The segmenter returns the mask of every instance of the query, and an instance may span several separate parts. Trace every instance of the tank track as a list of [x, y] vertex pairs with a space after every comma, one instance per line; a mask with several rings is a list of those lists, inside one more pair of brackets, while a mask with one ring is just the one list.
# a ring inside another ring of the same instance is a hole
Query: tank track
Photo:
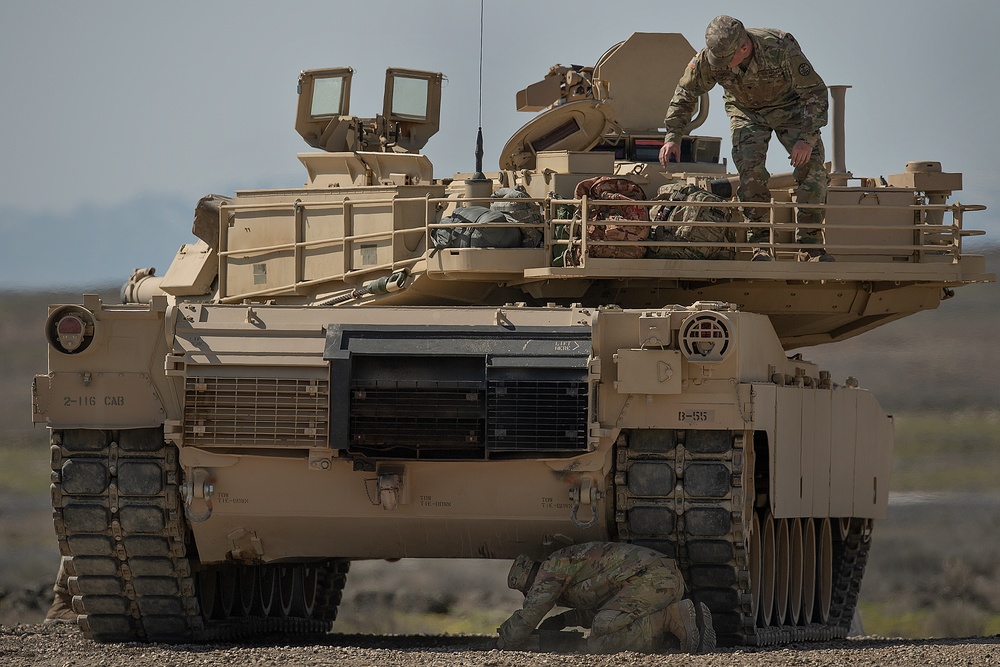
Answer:
[[180, 472], [176, 447], [164, 443], [162, 429], [53, 431], [51, 440], [52, 500], [55, 527], [61, 553], [67, 560], [68, 585], [81, 628], [87, 638], [103, 642], [181, 642], [237, 640], [265, 634], [321, 634], [331, 631], [350, 564], [345, 559], [295, 565], [200, 565], [190, 542], [179, 491]]
[[832, 557], [829, 612], [824, 621], [818, 611], [793, 623], [761, 618], [755, 593], [760, 585], [751, 578], [750, 528], [754, 512], [762, 522], [769, 517], [769, 503], [759, 501], [753, 488], [745, 489], [746, 481], [754, 478], [743, 467], [756, 459], [745, 447], [752, 442], [752, 433], [699, 430], [640, 430], [623, 433], [616, 444], [615, 515], [619, 539], [655, 549], [679, 560], [690, 597], [709, 606], [720, 645], [777, 645], [805, 641], [822, 641], [846, 637], [851, 625], [870, 544], [871, 521], [858, 519], [832, 521], [830, 552]]

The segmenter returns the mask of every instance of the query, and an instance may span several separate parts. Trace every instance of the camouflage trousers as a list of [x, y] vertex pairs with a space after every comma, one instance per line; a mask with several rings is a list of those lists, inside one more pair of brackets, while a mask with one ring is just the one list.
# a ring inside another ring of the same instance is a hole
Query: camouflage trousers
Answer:
[[594, 616], [587, 642], [588, 651], [596, 653], [615, 653], [623, 651], [652, 652], [657, 649], [664, 632], [664, 609], [680, 601], [683, 595], [684, 587], [680, 570], [673, 560], [664, 558], [660, 563], [629, 579], [613, 598], [604, 604]]
[[[768, 202], [771, 196], [768, 184], [770, 177], [765, 165], [768, 146], [772, 131], [785, 149], [790, 153], [800, 134], [798, 128], [785, 126], [773, 127], [745, 116], [731, 116], [732, 144], [732, 157], [740, 179], [737, 195], [741, 202]], [[824, 165], [825, 155], [822, 142], [818, 141], [806, 165], [794, 168], [793, 175], [796, 183], [795, 196], [799, 204], [826, 204], [828, 175]], [[824, 220], [824, 209], [798, 208], [797, 215], [796, 243], [822, 243], [822, 230], [819, 226]], [[747, 222], [765, 221], [769, 218], [768, 208], [746, 207], [743, 214]], [[748, 243], [764, 243], [770, 241], [768, 228], [751, 228], [748, 232]]]

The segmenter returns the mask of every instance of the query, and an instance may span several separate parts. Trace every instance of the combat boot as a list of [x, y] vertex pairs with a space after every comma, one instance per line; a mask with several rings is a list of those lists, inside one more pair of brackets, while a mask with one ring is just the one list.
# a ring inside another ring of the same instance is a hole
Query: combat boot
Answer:
[[698, 651], [700, 653], [714, 651], [717, 645], [715, 632], [711, 612], [705, 603], [698, 603], [696, 608], [697, 622], [700, 635], [700, 641]]
[[678, 639], [682, 651], [688, 653], [696, 653], [700, 645], [700, 634], [697, 622], [697, 613], [693, 601], [689, 599], [684, 599], [672, 605], [666, 609], [664, 629]]
[[710, 611], [704, 603], [695, 604], [691, 599], [684, 599], [666, 609], [664, 630], [677, 638], [682, 651], [691, 654], [711, 651], [716, 648], [716, 637]]
[[74, 624], [78, 622], [78, 616], [72, 607], [72, 596], [67, 593], [59, 593], [57, 592], [43, 622], [43, 625], [64, 624]]

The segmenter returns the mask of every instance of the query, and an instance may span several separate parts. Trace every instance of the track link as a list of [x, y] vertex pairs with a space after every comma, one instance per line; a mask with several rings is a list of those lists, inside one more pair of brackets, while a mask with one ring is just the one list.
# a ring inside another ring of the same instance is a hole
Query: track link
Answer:
[[[290, 565], [200, 565], [194, 555], [184, 518], [179, 490], [180, 474], [176, 447], [164, 443], [162, 429], [53, 431], [51, 440], [52, 494], [55, 527], [61, 553], [68, 558], [69, 587], [84, 636], [102, 642], [152, 641], [172, 643], [242, 639], [263, 634], [316, 634], [330, 632], [350, 562], [339, 560]], [[273, 604], [263, 605], [262, 582], [270, 582]]]
[[871, 521], [856, 519], [834, 522], [832, 548], [832, 598], [826, 623], [802, 615], [795, 624], [766, 622], [757, 612], [759, 600], [754, 599], [756, 588], [751, 580], [749, 541], [754, 511], [760, 519], [768, 516], [767, 502], [763, 509], [753, 510], [747, 500], [754, 500], [753, 475], [744, 468], [755, 454], [745, 450], [753, 445], [752, 433], [702, 430], [639, 430], [623, 433], [616, 445], [616, 522], [620, 540], [646, 545], [678, 560], [692, 598], [709, 606], [720, 645], [777, 645], [805, 641], [823, 641], [846, 636], [853, 617], [870, 542]]

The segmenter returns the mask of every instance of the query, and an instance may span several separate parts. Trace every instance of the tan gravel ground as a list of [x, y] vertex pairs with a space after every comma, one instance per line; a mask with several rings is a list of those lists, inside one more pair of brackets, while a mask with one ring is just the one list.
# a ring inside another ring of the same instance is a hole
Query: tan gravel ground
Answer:
[[37, 625], [0, 627], [0, 665], [7, 667], [47, 666], [72, 667], [184, 667], [318, 666], [427, 667], [527, 667], [544, 666], [602, 667], [737, 666], [741, 667], [838, 666], [862, 667], [867, 666], [956, 665], [965, 666], [1000, 665], [1000, 637], [938, 640], [905, 640], [868, 637], [820, 644], [804, 644], [778, 649], [728, 649], [700, 656], [670, 654], [648, 655], [630, 653], [602, 656], [568, 653], [499, 651], [493, 648], [493, 638], [481, 636], [401, 636], [331, 635], [317, 642], [275, 640], [239, 645], [222, 644], [192, 645], [100, 644], [85, 640], [75, 628], [64, 626], [48, 628]]

